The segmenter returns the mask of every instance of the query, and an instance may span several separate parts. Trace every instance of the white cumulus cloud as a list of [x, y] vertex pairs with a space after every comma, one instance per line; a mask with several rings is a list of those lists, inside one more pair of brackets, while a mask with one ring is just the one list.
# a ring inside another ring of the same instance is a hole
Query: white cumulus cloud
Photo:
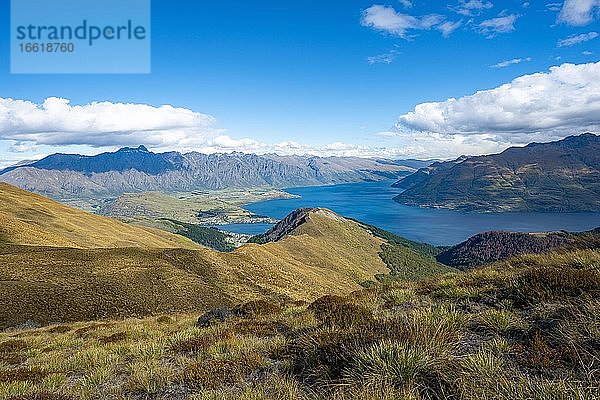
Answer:
[[25, 145], [51, 145], [55, 146], [74, 145], [87, 145], [95, 147], [130, 145], [144, 143], [150, 146], [158, 147], [179, 146], [209, 143], [222, 136], [222, 132], [214, 127], [216, 121], [212, 116], [168, 105], [158, 107], [142, 104], [95, 102], [83, 105], [72, 105], [68, 99], [51, 97], [39, 104], [30, 101], [7, 98], [0, 98], [0, 140], [11, 140], [17, 142], [23, 149]]
[[412, 111], [401, 116], [396, 125], [398, 133], [433, 133], [451, 137], [459, 137], [488, 135], [488, 140], [506, 143], [524, 143], [534, 140], [549, 140], [587, 131], [597, 132], [600, 128], [600, 62], [584, 64], [565, 64], [553, 67], [547, 72], [521, 76], [508, 83], [490, 90], [479, 91], [472, 95], [459, 98], [451, 98], [445, 101], [419, 104]]
[[565, 0], [558, 17], [558, 22], [574, 26], [582, 26], [590, 24], [600, 13], [600, 0]]

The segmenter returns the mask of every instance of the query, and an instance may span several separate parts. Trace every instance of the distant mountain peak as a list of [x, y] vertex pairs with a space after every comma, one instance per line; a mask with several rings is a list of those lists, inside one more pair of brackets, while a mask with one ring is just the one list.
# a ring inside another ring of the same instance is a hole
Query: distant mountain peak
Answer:
[[150, 153], [150, 151], [143, 145], [141, 145], [136, 148], [128, 147], [124, 147], [118, 150], [117, 149], [117, 153], [131, 152]]

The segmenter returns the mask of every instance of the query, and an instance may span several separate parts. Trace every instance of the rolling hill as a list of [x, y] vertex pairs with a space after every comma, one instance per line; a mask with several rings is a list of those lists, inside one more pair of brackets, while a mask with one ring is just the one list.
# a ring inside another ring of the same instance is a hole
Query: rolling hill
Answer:
[[36, 194], [25, 191], [4, 183], [0, 183], [0, 243], [33, 246], [67, 247], [76, 248], [105, 248], [128, 247], [157, 248], [199, 248], [194, 243], [177, 235], [173, 235], [158, 229], [144, 228], [122, 223], [110, 218], [90, 214], [64, 205]]
[[474, 157], [463, 157], [455, 161], [434, 163], [399, 181], [394, 185], [407, 189], [395, 198], [397, 202], [408, 205], [482, 212], [500, 212], [523, 211], [559, 212], [600, 211], [600, 137], [589, 133], [578, 136], [572, 136], [560, 141], [548, 143], [533, 143], [525, 147], [512, 147], [499, 154]]
[[156, 153], [149, 151], [143, 146], [136, 148], [123, 148], [115, 152], [104, 153], [94, 156], [85, 156], [69, 154], [55, 154], [34, 162], [10, 167], [0, 171], [0, 181], [57, 199], [117, 196], [124, 193], [157, 191], [162, 192], [190, 192], [196, 190], [235, 188], [273, 187], [277, 188], [358, 182], [396, 178], [414, 172], [413, 168], [405, 166], [399, 161], [350, 157], [328, 157], [261, 155], [237, 153], [223, 154], [205, 154], [194, 152], [184, 154], [176, 152]]
[[247, 244], [231, 252], [224, 253], [200, 247], [176, 235], [143, 229], [73, 209], [42, 197], [2, 184], [2, 195], [6, 200], [0, 208], [2, 219], [0, 242], [0, 328], [29, 322], [39, 324], [201, 310], [258, 298], [298, 300], [312, 300], [324, 294], [345, 294], [361, 288], [361, 284], [389, 274], [390, 270], [381, 255], [386, 240], [375, 235], [359, 223], [345, 219], [328, 210], [320, 209], [307, 209], [302, 222], [296, 225], [277, 241], [263, 244]]

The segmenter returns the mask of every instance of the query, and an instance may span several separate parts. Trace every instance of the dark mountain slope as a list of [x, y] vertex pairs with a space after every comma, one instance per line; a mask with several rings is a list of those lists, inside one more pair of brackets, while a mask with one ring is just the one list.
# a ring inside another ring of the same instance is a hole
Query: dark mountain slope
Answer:
[[394, 199], [402, 204], [484, 212], [521, 211], [561, 212], [574, 211], [600, 211], [600, 137], [592, 134], [584, 134], [579, 136], [573, 136], [557, 142], [539, 144], [533, 143], [525, 147], [513, 147], [499, 154], [475, 157], [468, 157], [454, 161], [433, 164], [400, 181], [395, 185], [408, 189]]
[[511, 232], [489, 232], [478, 234], [459, 244], [448, 249], [437, 256], [437, 260], [445, 264], [461, 269], [466, 269], [524, 254], [539, 254], [557, 250], [600, 249], [600, 227], [591, 231], [578, 233], [560, 232], [533, 233]]

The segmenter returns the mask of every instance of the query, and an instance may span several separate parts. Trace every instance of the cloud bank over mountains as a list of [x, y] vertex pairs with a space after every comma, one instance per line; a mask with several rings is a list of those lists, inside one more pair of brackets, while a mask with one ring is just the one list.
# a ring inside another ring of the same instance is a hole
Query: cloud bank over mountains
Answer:
[[399, 158], [413, 157], [426, 158], [446, 158], [466, 154], [480, 154], [501, 151], [512, 145], [528, 143], [532, 141], [550, 141], [586, 131], [600, 132], [600, 62], [584, 64], [565, 64], [553, 67], [548, 71], [522, 76], [493, 89], [479, 91], [471, 95], [442, 101], [418, 104], [413, 110], [400, 116], [397, 122], [389, 131], [378, 133], [372, 145], [337, 142], [324, 145], [302, 143], [295, 138], [277, 143], [266, 143], [250, 138], [233, 138], [217, 127], [216, 119], [210, 115], [168, 105], [159, 106], [104, 102], [98, 102], [82, 105], [72, 105], [69, 100], [51, 97], [39, 104], [24, 100], [0, 98], [0, 141], [11, 142], [13, 153], [34, 151], [36, 146], [54, 147], [80, 145], [98, 148], [111, 148], [143, 144], [157, 150], [194, 150], [209, 153], [238, 151], [260, 153], [299, 154]]
[[214, 129], [215, 119], [211, 116], [167, 105], [155, 107], [149, 105], [102, 102], [95, 102], [84, 105], [71, 105], [68, 99], [49, 97], [41, 104], [36, 104], [30, 101], [0, 98], [0, 139], [34, 143], [38, 145], [73, 145], [82, 144], [96, 146], [122, 145], [139, 142], [145, 142], [157, 146], [183, 142], [191, 142], [217, 136], [218, 130]]
[[280, 154], [303, 154], [375, 157], [382, 154], [393, 158], [397, 154], [403, 154], [403, 150], [390, 150], [337, 142], [319, 146], [313, 146], [292, 140], [275, 143], [264, 143], [251, 138], [236, 139], [226, 134], [224, 130], [216, 127], [217, 120], [213, 116], [169, 105], [155, 106], [144, 104], [98, 102], [82, 105], [72, 105], [68, 99], [51, 97], [39, 104], [25, 100], [6, 98], [0, 98], [0, 141], [11, 141], [10, 152], [15, 153], [35, 152], [39, 146], [61, 147], [82, 145], [97, 148], [113, 148], [143, 144], [154, 149], [164, 151], [170, 150], [197, 151], [208, 153], [237, 151], [261, 153], [276, 152]]
[[459, 98], [451, 98], [445, 101], [418, 104], [412, 111], [400, 116], [396, 126], [398, 134], [433, 133], [448, 136], [478, 136], [485, 135], [489, 140], [501, 142], [527, 142], [533, 140], [550, 140], [585, 131], [597, 132], [600, 128], [600, 62], [579, 65], [569, 64], [553, 67], [547, 72], [521, 76], [508, 83], [493, 89], [479, 91], [472, 95]]

